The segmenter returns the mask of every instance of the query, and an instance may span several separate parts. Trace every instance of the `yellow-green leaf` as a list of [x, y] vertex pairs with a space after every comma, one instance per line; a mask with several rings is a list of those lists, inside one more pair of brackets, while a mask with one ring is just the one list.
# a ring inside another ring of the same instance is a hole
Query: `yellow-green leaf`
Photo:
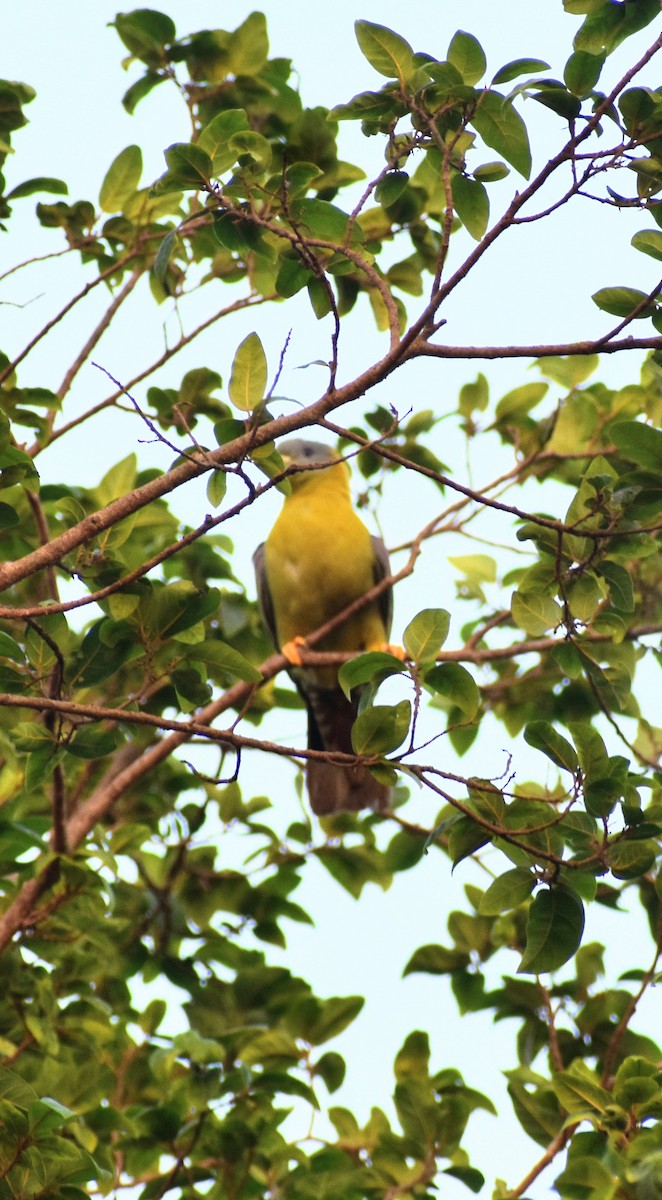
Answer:
[[267, 382], [267, 361], [262, 343], [257, 333], [251, 332], [239, 345], [234, 358], [228, 390], [232, 403], [242, 411], [250, 411], [256, 408], [263, 400]]
[[136, 145], [130, 145], [120, 152], [110, 166], [102, 184], [99, 196], [99, 202], [103, 212], [114, 213], [120, 212], [126, 199], [138, 188], [142, 171], [142, 154], [140, 148]]

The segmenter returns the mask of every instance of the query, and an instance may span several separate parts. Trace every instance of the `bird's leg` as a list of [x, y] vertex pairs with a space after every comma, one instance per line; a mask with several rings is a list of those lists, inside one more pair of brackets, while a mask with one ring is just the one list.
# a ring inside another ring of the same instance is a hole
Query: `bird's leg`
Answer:
[[290, 665], [295, 666], [302, 666], [300, 648], [306, 646], [306, 639], [302, 636], [296, 636], [296, 637], [282, 645], [281, 650], [282, 653]]
[[378, 648], [381, 652], [390, 654], [392, 655], [401, 661], [405, 661], [407, 656], [404, 647], [400, 645], [386, 642], [380, 644]]

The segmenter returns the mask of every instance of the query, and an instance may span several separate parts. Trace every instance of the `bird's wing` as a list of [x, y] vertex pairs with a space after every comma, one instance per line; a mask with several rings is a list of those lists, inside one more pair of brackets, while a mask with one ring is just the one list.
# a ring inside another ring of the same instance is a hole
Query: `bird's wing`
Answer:
[[275, 646], [278, 647], [278, 643], [275, 616], [272, 597], [268, 584], [265, 560], [265, 543], [261, 543], [253, 554], [253, 560], [256, 583], [258, 604], [263, 622]]
[[[390, 574], [390, 564], [387, 549], [382, 539], [372, 535], [371, 540], [374, 555], [373, 570], [374, 584], [379, 583]], [[384, 625], [386, 641], [389, 637], [393, 615], [393, 596], [392, 589], [390, 587], [383, 592], [378, 601], [380, 614]]]

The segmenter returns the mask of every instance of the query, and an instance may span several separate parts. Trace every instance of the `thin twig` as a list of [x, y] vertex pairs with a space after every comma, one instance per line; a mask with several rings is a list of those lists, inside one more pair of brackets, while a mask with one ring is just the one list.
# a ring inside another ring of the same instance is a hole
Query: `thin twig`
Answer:
[[31, 352], [39, 343], [68, 313], [94, 289], [117, 273], [135, 257], [135, 249], [128, 254], [118, 260], [87, 284], [69, 300], [57, 314], [43, 326], [12, 362], [7, 365], [0, 373], [0, 384], [10, 377], [16, 368]]
[[133, 290], [145, 272], [143, 266], [133, 271], [121, 289], [117, 292], [108, 308], [66, 373], [56, 394], [61, 401], [70, 388], [75, 377], [109, 326], [118, 310]]

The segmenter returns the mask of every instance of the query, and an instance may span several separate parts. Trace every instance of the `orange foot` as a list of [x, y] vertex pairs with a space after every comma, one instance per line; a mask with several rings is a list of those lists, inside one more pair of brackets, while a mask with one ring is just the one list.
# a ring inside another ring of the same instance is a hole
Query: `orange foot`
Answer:
[[404, 662], [406, 659], [406, 652], [402, 646], [395, 644], [383, 643], [379, 648], [382, 652], [390, 654]]
[[297, 636], [282, 646], [280, 650], [291, 666], [298, 666], [302, 665], [300, 650], [301, 647], [305, 647], [306, 643], [306, 639], [302, 636]]

